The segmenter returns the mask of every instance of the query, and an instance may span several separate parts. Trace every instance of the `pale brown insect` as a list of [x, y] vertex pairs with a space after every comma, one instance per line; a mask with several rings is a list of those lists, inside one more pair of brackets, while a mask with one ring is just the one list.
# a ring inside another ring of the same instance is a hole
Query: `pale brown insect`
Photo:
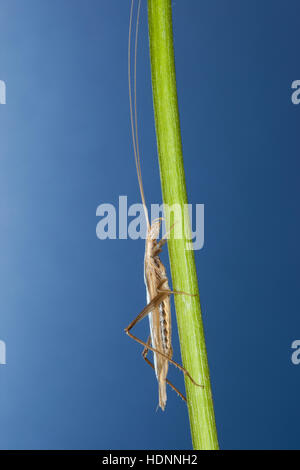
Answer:
[[[171, 330], [171, 316], [170, 295], [174, 294], [193, 295], [182, 292], [170, 290], [165, 267], [159, 257], [161, 251], [163, 246], [167, 240], [167, 234], [159, 241], [157, 241], [160, 231], [161, 219], [156, 219], [150, 225], [145, 199], [142, 181], [139, 151], [137, 117], [136, 92], [136, 68], [137, 46], [140, 7], [141, 1], [138, 2], [135, 37], [134, 64], [134, 118], [133, 113], [131, 82], [131, 45], [132, 23], [134, 0], [132, 0], [130, 15], [128, 49], [128, 70], [130, 113], [133, 145], [137, 173], [141, 196], [147, 224], [147, 235], [145, 245], [144, 268], [144, 276], [147, 294], [147, 305], [140, 313], [127, 327], [125, 331], [130, 337], [145, 347], [142, 354], [145, 360], [155, 371], [159, 387], [159, 405], [163, 411], [167, 402], [166, 385], [167, 382], [185, 401], [185, 398], [172, 383], [168, 381], [167, 376], [169, 363], [171, 363], [181, 370], [195, 385], [203, 387], [195, 382], [187, 370], [172, 359]], [[149, 316], [150, 330], [150, 335], [147, 342], [142, 341], [131, 333], [131, 329], [146, 316]], [[147, 357], [148, 350], [153, 351], [154, 366]]]

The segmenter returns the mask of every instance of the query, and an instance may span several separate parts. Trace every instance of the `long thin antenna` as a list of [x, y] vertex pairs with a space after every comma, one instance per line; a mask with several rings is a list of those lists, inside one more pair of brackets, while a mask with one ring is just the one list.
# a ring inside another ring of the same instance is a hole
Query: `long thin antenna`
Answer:
[[131, 47], [132, 25], [133, 10], [134, 4], [134, 0], [132, 0], [131, 3], [130, 17], [129, 28], [128, 51], [128, 76], [129, 90], [130, 112], [131, 128], [135, 162], [137, 173], [138, 180], [141, 196], [142, 202], [144, 209], [145, 216], [148, 228], [150, 227], [148, 212], [146, 205], [144, 192], [142, 179], [140, 159], [139, 148], [138, 131], [137, 108], [137, 96], [136, 92], [137, 74], [137, 48], [138, 40], [139, 18], [140, 14], [141, 0], [139, 0], [138, 5], [137, 15], [135, 36], [134, 57], [134, 118], [133, 115], [132, 92], [131, 83]]

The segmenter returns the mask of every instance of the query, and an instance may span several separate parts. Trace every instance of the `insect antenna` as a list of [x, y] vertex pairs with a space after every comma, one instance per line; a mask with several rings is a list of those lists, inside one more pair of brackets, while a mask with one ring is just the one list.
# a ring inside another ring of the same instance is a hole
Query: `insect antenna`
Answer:
[[134, 2], [134, 0], [132, 0], [131, 4], [130, 17], [129, 28], [128, 51], [128, 77], [129, 91], [130, 113], [131, 128], [133, 145], [134, 155], [137, 174], [141, 197], [143, 206], [148, 229], [150, 226], [148, 212], [146, 204], [142, 179], [139, 146], [138, 131], [137, 108], [137, 95], [136, 91], [137, 75], [137, 49], [138, 41], [139, 21], [141, 4], [141, 0], [138, 1], [137, 14], [135, 34], [134, 55], [134, 105], [133, 107], [132, 92], [132, 88], [131, 81], [132, 83], [131, 72], [131, 47], [132, 25]]

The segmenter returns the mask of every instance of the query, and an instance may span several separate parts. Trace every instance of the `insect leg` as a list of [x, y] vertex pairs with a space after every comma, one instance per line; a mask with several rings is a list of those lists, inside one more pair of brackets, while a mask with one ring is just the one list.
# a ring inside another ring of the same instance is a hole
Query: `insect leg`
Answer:
[[185, 295], [193, 297], [197, 296], [199, 294], [192, 294], [182, 291], [170, 290], [162, 289], [159, 287], [158, 286], [157, 292], [162, 293], [166, 293], [170, 295], [172, 294], [176, 295], [175, 294]]
[[159, 254], [162, 250], [163, 246], [165, 245], [168, 240], [169, 235], [174, 227], [176, 223], [176, 221], [165, 234], [157, 244], [155, 249], [154, 254]]
[[[150, 365], [153, 370], [155, 370], [155, 367], [147, 357], [148, 352], [149, 350], [148, 345], [150, 345], [151, 337], [150, 335], [147, 341], [147, 347], [146, 345], [142, 353], [142, 356], [146, 363]], [[167, 384], [185, 401], [186, 401], [186, 399], [182, 393], [167, 379], [166, 380]]]
[[196, 382], [185, 368], [173, 360], [167, 355], [161, 351], [151, 346], [140, 339], [133, 335], [130, 331], [133, 327], [135, 325], [149, 314], [153, 309], [158, 307], [164, 299], [164, 298], [169, 296], [169, 291], [163, 291], [156, 296], [140, 313], [130, 324], [125, 330], [126, 334], [134, 340], [143, 346], [146, 347], [153, 352], [159, 354], [164, 357], [172, 364], [179, 369], [191, 380], [194, 385], [204, 388], [204, 386]]

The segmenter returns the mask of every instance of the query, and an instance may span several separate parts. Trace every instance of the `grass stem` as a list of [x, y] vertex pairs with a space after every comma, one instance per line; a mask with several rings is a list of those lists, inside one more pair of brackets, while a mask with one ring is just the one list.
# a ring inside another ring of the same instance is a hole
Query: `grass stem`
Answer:
[[[148, 0], [148, 19], [153, 96], [157, 141], [163, 199], [165, 205], [179, 204], [182, 210], [187, 200], [177, 96], [173, 41], [171, 0]], [[176, 312], [183, 365], [197, 382], [203, 384], [204, 388], [196, 387], [187, 377], [185, 380], [187, 400], [193, 445], [195, 449], [218, 449], [218, 444], [204, 334], [199, 296], [175, 295]], [[186, 238], [178, 239], [171, 237], [168, 244], [172, 281], [174, 290], [183, 291], [191, 293], [198, 293], [198, 284], [194, 256], [194, 252], [186, 249]], [[167, 220], [167, 226], [170, 226], [170, 220]]]

